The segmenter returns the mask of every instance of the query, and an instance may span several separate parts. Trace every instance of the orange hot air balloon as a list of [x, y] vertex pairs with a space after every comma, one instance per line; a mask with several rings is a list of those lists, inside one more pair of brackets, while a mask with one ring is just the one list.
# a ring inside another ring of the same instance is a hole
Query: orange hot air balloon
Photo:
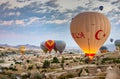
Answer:
[[47, 40], [45, 43], [45, 45], [49, 52], [52, 52], [50, 51], [54, 48], [55, 44], [54, 40]]
[[70, 26], [71, 34], [73, 38], [79, 46], [82, 49], [86, 56], [88, 56], [90, 60], [92, 60], [96, 53], [102, 45], [106, 40], [108, 37], [110, 33], [110, 23], [107, 17], [104, 15], [100, 13], [96, 12], [84, 12], [82, 13], [81, 13], [74, 17], [72, 21]]
[[25, 52], [25, 46], [20, 46], [20, 51], [23, 55]]

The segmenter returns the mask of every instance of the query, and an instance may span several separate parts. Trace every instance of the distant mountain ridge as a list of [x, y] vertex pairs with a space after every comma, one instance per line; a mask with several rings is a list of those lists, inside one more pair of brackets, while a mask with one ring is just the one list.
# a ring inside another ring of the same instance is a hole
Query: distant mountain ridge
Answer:
[[[24, 45], [26, 48], [27, 49], [42, 49], [38, 46], [27, 44]], [[103, 45], [107, 47], [109, 51], [111, 51], [115, 50], [115, 45], [114, 44], [111, 44], [107, 45]], [[0, 44], [0, 46], [5, 47], [9, 47], [18, 48], [23, 45], [17, 45], [15, 46], [14, 46], [6, 44]], [[71, 49], [78, 50], [82, 50], [78, 47], [66, 47], [66, 49], [68, 49], [73, 50]]]
[[12, 47], [10, 45], [6, 44], [0, 44], [0, 46], [7, 47]]
[[18, 45], [14, 46], [6, 44], [0, 44], [0, 46], [4, 47], [8, 47], [19, 48], [20, 46], [24, 46], [28, 49], [40, 49], [40, 47], [38, 46], [28, 44], [22, 45]]

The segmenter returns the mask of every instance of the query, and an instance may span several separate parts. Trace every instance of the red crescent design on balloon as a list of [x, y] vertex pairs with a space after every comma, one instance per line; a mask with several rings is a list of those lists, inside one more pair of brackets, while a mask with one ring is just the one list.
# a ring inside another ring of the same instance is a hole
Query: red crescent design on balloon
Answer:
[[[95, 35], [95, 37], [97, 40], [101, 40], [100, 39], [98, 36], [100, 32], [103, 32], [103, 30], [98, 30]], [[103, 37], [107, 36], [105, 35], [107, 34], [103, 34]]]

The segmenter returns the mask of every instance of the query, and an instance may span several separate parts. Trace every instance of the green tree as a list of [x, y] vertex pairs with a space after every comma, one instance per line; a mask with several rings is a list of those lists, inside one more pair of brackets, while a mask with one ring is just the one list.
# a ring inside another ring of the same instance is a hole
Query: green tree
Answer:
[[47, 60], [45, 60], [43, 64], [43, 68], [49, 68], [50, 66], [50, 62]]
[[27, 63], [30, 63], [30, 60], [26, 60]]
[[28, 68], [28, 70], [32, 70], [33, 69], [33, 65], [30, 65]]
[[54, 57], [52, 63], [59, 63], [59, 61], [57, 57]]

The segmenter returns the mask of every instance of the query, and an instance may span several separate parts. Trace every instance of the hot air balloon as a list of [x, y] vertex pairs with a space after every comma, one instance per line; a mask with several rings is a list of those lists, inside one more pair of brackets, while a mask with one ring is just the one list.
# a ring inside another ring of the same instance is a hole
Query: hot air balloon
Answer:
[[103, 6], [99, 6], [99, 9], [102, 11], [104, 7]]
[[22, 53], [22, 56], [25, 52], [25, 46], [20, 46], [20, 53]]
[[120, 40], [116, 40], [115, 42], [115, 46], [116, 46], [120, 47]]
[[71, 34], [73, 38], [75, 41], [83, 51], [84, 52], [86, 56], [88, 56], [90, 60], [92, 60], [96, 53], [102, 45], [106, 40], [108, 37], [110, 33], [110, 23], [107, 17], [104, 15], [100, 13], [96, 12], [84, 12], [82, 13], [81, 13], [74, 17], [75, 18], [71, 21], [70, 28]]
[[48, 50], [50, 53], [53, 48], [54, 48], [55, 44], [54, 40], [49, 40], [45, 41], [45, 46]]
[[54, 49], [58, 51], [60, 52], [58, 53], [62, 53], [64, 50], [66, 46], [66, 43], [64, 41], [60, 41], [56, 40], [55, 43], [55, 48]]
[[110, 42], [113, 42], [113, 39], [111, 37]]
[[119, 50], [120, 48], [120, 40], [116, 40], [115, 43], [116, 49]]
[[42, 42], [40, 45], [40, 46], [44, 53], [47, 53], [48, 51], [48, 50], [45, 46], [45, 42]]
[[105, 46], [103, 46], [99, 49], [101, 53], [105, 53], [108, 52], [108, 48]]

